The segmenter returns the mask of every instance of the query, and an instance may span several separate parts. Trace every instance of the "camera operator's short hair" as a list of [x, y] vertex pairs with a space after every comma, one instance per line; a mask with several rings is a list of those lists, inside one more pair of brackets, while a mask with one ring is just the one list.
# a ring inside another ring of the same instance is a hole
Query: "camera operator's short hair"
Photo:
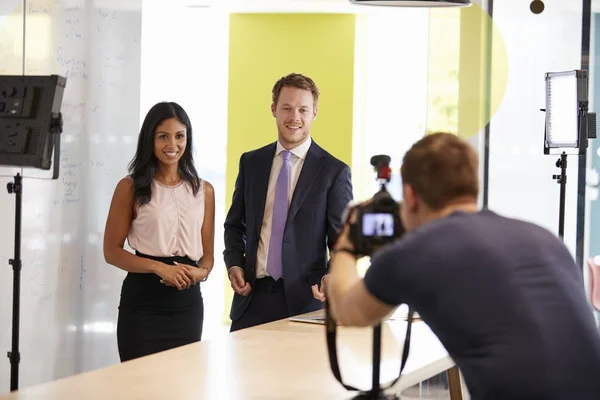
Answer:
[[426, 136], [414, 144], [405, 154], [401, 168], [402, 183], [411, 185], [417, 194], [427, 206], [434, 210], [438, 210], [448, 205], [458, 198], [470, 197], [476, 200], [479, 192], [479, 165], [477, 153], [469, 144], [453, 134], [442, 132], [438, 132]]
[[316, 106], [318, 102], [319, 96], [319, 90], [316, 84], [310, 77], [297, 73], [291, 73], [279, 79], [274, 85], [272, 89], [272, 101], [275, 106], [278, 102], [281, 91], [283, 87], [287, 86], [310, 91], [313, 96], [314, 105]]

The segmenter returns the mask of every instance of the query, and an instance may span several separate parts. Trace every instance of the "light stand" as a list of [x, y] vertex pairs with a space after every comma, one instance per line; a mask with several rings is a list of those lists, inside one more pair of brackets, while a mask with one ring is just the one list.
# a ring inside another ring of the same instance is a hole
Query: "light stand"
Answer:
[[9, 264], [12, 265], [14, 273], [13, 284], [13, 291], [12, 330], [12, 338], [11, 351], [7, 353], [11, 364], [10, 385], [10, 391], [18, 390], [19, 362], [20, 364], [19, 341], [20, 307], [20, 300], [21, 263], [21, 223], [22, 201], [22, 177], [18, 172], [13, 179], [15, 181], [7, 184], [8, 193], [14, 193], [16, 197], [15, 210], [15, 220], [14, 259], [9, 259]]
[[[11, 350], [7, 353], [11, 366], [10, 391], [18, 390], [20, 357], [19, 346], [20, 310], [20, 289], [22, 262], [21, 257], [22, 200], [23, 186], [23, 178], [18, 172], [14, 177], [14, 182], [7, 183], [7, 189], [9, 194], [15, 194], [15, 217], [14, 240], [14, 258], [9, 260], [9, 264], [13, 267], [13, 289], [12, 332], [12, 337]], [[53, 122], [50, 131], [52, 134], [55, 145], [54, 154], [54, 167], [52, 179], [57, 179], [59, 174], [60, 140], [59, 136], [62, 132], [62, 116], [60, 112], [57, 117], [53, 117]]]
[[564, 223], [565, 213], [566, 191], [566, 187], [567, 177], [566, 173], [567, 165], [567, 155], [564, 151], [556, 162], [556, 167], [560, 168], [561, 172], [559, 175], [554, 174], [552, 177], [560, 184], [559, 212], [559, 228], [558, 230], [559, 236], [562, 240], [564, 237]]
[[588, 75], [586, 70], [575, 70], [563, 72], [545, 73], [546, 87], [546, 109], [542, 109], [546, 114], [544, 138], [544, 154], [560, 154], [560, 158], [556, 162], [556, 167], [560, 169], [560, 175], [555, 174], [551, 177], [560, 184], [558, 236], [564, 240], [566, 191], [567, 177], [566, 173], [567, 165], [567, 154], [579, 155], [585, 155], [588, 145], [588, 139], [596, 138], [596, 113], [588, 113]]
[[[60, 135], [64, 126], [60, 110], [66, 79], [56, 75], [49, 76], [0, 76], [0, 165], [31, 167], [48, 170], [52, 166], [51, 157], [54, 152], [52, 179], [57, 179], [59, 175], [60, 149]], [[12, 328], [11, 349], [7, 354], [11, 365], [10, 380], [10, 391], [18, 390], [20, 357], [19, 344], [21, 275], [22, 266], [21, 249], [23, 176], [17, 173], [14, 177], [14, 181], [7, 184], [8, 194], [15, 194], [14, 258], [8, 261], [13, 268]]]

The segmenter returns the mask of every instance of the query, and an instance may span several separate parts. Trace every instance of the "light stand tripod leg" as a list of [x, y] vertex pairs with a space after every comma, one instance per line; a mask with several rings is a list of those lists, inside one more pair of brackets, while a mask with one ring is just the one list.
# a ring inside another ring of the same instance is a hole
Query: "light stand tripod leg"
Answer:
[[9, 260], [9, 264], [13, 266], [14, 275], [13, 284], [13, 307], [12, 330], [12, 341], [11, 350], [8, 354], [11, 366], [10, 390], [14, 391], [18, 389], [19, 377], [19, 365], [20, 361], [19, 342], [20, 306], [20, 300], [21, 262], [21, 224], [22, 202], [22, 176], [17, 173], [13, 182], [7, 184], [8, 192], [16, 194], [15, 217], [14, 259]]
[[561, 171], [560, 175], [553, 175], [553, 179], [557, 180], [560, 185], [559, 213], [559, 224], [558, 233], [560, 238], [563, 239], [564, 237], [565, 212], [566, 194], [566, 187], [567, 177], [566, 173], [567, 165], [567, 156], [565, 152], [563, 152], [560, 157], [555, 164]]

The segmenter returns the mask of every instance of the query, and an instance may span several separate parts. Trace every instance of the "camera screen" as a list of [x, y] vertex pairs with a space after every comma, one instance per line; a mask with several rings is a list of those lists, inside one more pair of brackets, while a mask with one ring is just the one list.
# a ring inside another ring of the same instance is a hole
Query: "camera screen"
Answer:
[[362, 222], [362, 236], [372, 236], [389, 237], [393, 236], [394, 232], [394, 215], [387, 213], [368, 213], [363, 215]]

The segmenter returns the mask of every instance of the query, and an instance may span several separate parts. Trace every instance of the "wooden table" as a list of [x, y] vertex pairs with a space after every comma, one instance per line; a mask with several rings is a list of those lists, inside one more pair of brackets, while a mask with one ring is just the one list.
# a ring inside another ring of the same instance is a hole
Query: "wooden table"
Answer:
[[[46, 400], [115, 399], [216, 399], [220, 400], [271, 399], [350, 399], [357, 393], [347, 391], [337, 382], [330, 370], [325, 337], [325, 326], [282, 320], [229, 334], [217, 339], [193, 344], [90, 372], [62, 379], [1, 396], [0, 400], [19, 400], [42, 399]], [[447, 370], [455, 371], [454, 364], [444, 348], [425, 323], [417, 322], [413, 324], [410, 353], [402, 378], [391, 391], [396, 393]], [[370, 388], [371, 369], [372, 329], [338, 328], [338, 355], [344, 382], [364, 389]], [[383, 323], [382, 340], [381, 382], [387, 382], [398, 374], [406, 323], [401, 320]], [[460, 390], [451, 374], [451, 391]]]

